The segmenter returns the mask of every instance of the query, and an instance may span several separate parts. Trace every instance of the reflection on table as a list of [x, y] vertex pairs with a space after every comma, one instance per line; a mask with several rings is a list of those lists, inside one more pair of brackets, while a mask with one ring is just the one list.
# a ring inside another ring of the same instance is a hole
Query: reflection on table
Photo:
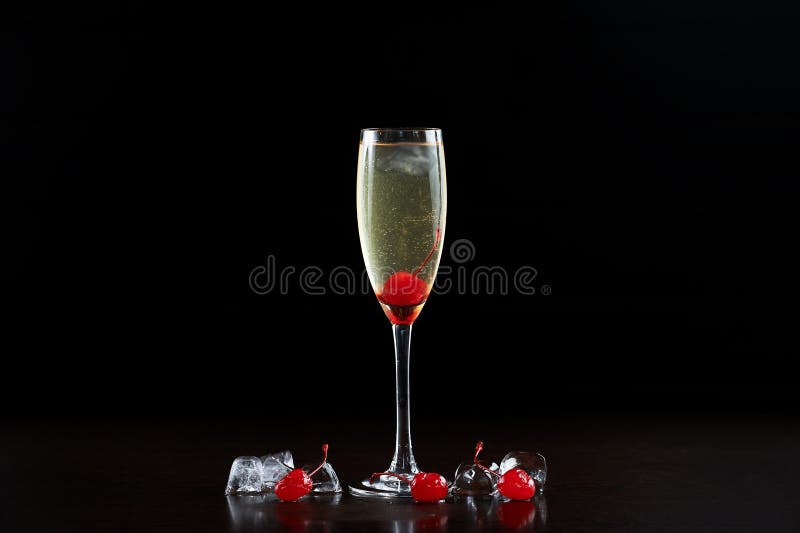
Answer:
[[504, 501], [493, 498], [463, 497], [452, 497], [443, 502], [432, 504], [404, 501], [357, 498], [347, 495], [310, 496], [296, 502], [280, 502], [271, 494], [227, 496], [232, 528], [236, 533], [276, 530], [294, 532], [319, 531], [332, 532], [356, 529], [397, 533], [412, 533], [447, 530], [460, 531], [485, 531], [497, 529], [534, 531], [543, 529], [547, 521], [547, 505], [545, 495], [540, 493], [531, 501]]

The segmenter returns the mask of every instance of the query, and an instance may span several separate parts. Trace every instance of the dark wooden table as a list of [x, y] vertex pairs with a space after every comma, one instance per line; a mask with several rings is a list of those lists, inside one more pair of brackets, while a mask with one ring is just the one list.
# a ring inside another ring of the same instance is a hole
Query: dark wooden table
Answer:
[[[452, 421], [420, 421], [415, 428], [417, 455], [422, 467], [451, 477], [459, 461], [468, 457], [477, 437], [487, 441], [487, 458], [499, 458], [507, 450], [530, 444], [549, 458], [549, 481], [543, 494], [530, 503], [480, 501], [432, 504], [362, 500], [348, 496], [293, 503], [266, 502], [260, 497], [226, 497], [223, 493], [230, 462], [237, 455], [258, 454], [292, 445], [299, 463], [318, 461], [317, 425], [286, 422], [268, 427], [264, 421], [244, 429], [241, 420], [212, 420], [4, 422], [0, 444], [0, 532], [35, 531], [236, 531], [374, 531], [379, 532], [535, 530], [539, 531], [800, 532], [800, 425], [796, 419], [755, 417], [589, 417], [553, 416], [538, 420], [513, 420], [483, 425], [479, 436], [469, 424]], [[351, 480], [389, 460], [385, 431], [376, 435], [363, 421], [344, 424], [320, 423], [331, 444], [331, 462], [344, 480]]]

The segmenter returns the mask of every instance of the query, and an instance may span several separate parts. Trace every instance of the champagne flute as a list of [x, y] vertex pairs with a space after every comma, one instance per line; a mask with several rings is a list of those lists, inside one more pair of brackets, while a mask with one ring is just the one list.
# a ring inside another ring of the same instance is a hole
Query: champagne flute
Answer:
[[[357, 213], [361, 247], [369, 278], [379, 302], [391, 324], [394, 336], [396, 371], [396, 439], [394, 456], [387, 471], [410, 479], [419, 471], [413, 454], [410, 433], [409, 374], [410, 341], [412, 326], [428, 297], [438, 269], [444, 237], [446, 214], [446, 174], [441, 130], [433, 128], [370, 128], [362, 130], [358, 161], [357, 186]], [[409, 485], [392, 476], [381, 476], [372, 484], [368, 478], [350, 487], [351, 493], [357, 496], [410, 497]]]

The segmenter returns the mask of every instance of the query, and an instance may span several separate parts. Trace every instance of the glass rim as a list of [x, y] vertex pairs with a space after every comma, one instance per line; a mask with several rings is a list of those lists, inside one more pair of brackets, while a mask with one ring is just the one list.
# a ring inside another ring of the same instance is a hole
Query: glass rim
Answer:
[[360, 134], [362, 143], [376, 144], [385, 144], [389, 145], [400, 144], [441, 143], [443, 134], [440, 128], [426, 128], [368, 128], [362, 129]]
[[362, 128], [361, 132], [367, 131], [371, 131], [401, 132], [424, 131], [441, 131], [441, 128], [425, 127], [374, 127], [370, 128]]

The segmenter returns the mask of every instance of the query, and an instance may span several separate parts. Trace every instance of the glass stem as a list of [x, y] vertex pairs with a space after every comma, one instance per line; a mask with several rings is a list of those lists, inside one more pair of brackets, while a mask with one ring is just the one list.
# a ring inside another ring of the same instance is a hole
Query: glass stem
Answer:
[[388, 471], [400, 474], [413, 475], [419, 472], [413, 455], [410, 431], [410, 385], [409, 381], [410, 361], [410, 345], [412, 325], [396, 324], [392, 326], [394, 336], [396, 367], [396, 443], [394, 457]]

